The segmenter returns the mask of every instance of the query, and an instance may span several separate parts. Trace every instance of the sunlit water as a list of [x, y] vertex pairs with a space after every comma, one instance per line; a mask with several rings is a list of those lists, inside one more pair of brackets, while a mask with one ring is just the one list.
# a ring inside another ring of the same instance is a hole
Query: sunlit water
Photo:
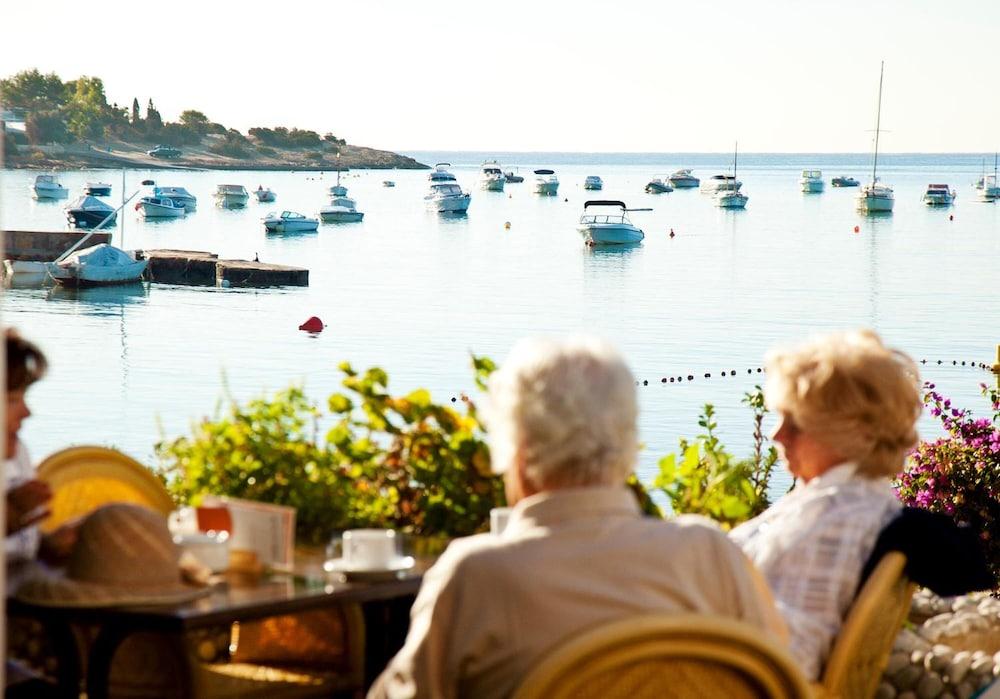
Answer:
[[[199, 210], [181, 220], [144, 222], [129, 204], [125, 211], [125, 247], [207, 250], [228, 256], [309, 267], [309, 288], [242, 290], [151, 285], [87, 290], [8, 290], [3, 301], [5, 321], [40, 343], [51, 359], [51, 374], [29, 394], [35, 414], [22, 434], [36, 458], [73, 443], [110, 444], [151, 463], [156, 440], [185, 433], [192, 420], [214, 413], [226, 393], [242, 399], [299, 382], [319, 401], [339, 385], [338, 362], [386, 367], [396, 392], [426, 385], [440, 401], [473, 389], [468, 363], [469, 351], [501, 359], [518, 337], [585, 332], [603, 335], [623, 349], [640, 383], [642, 454], [639, 473], [649, 478], [659, 457], [675, 448], [679, 437], [696, 435], [700, 405], [715, 403], [723, 439], [740, 454], [750, 447], [750, 414], [739, 398], [763, 378], [756, 371], [767, 348], [819, 331], [868, 325], [927, 364], [924, 374], [964, 405], [984, 410], [978, 386], [992, 376], [951, 361], [990, 362], [1000, 335], [1000, 313], [995, 287], [1000, 256], [1000, 206], [975, 202], [971, 183], [981, 172], [981, 156], [886, 156], [879, 170], [896, 192], [896, 212], [887, 218], [864, 218], [853, 209], [857, 190], [828, 188], [823, 194], [803, 195], [796, 184], [802, 168], [823, 168], [825, 179], [845, 172], [863, 180], [869, 167], [867, 156], [741, 156], [739, 176], [750, 199], [746, 211], [724, 212], [697, 189], [649, 196], [642, 189], [651, 176], [691, 166], [701, 178], [731, 168], [731, 155], [708, 155], [412, 154], [424, 163], [450, 160], [461, 183], [474, 193], [468, 217], [448, 218], [425, 212], [426, 171], [355, 171], [342, 180], [366, 215], [363, 224], [321, 225], [318, 234], [266, 235], [259, 219], [270, 210], [290, 209], [315, 216], [334, 177], [330, 173], [162, 171], [128, 172], [127, 193], [149, 176], [160, 184], [185, 186], [199, 198]], [[654, 207], [632, 218], [648, 235], [640, 247], [622, 250], [587, 250], [574, 227], [586, 198], [623, 198], [631, 207]], [[39, 203], [28, 197], [33, 172], [3, 171], [1, 225], [7, 229], [62, 229], [64, 203]], [[217, 183], [271, 186], [279, 200], [234, 211], [217, 209], [211, 196]], [[479, 163], [494, 156], [527, 178], [504, 193], [482, 192], [477, 185]], [[113, 201], [120, 200], [122, 176], [118, 171], [71, 171], [59, 175], [75, 197], [85, 181], [100, 179], [114, 184]], [[919, 201], [928, 182], [947, 182], [960, 193], [954, 208], [933, 211]], [[553, 167], [562, 181], [558, 197], [540, 197], [531, 192], [531, 168]], [[296, 330], [312, 314], [329, 325], [319, 337]], [[606, 182], [601, 194], [584, 192], [581, 182], [594, 173]], [[925, 434], [937, 428], [925, 418]]]

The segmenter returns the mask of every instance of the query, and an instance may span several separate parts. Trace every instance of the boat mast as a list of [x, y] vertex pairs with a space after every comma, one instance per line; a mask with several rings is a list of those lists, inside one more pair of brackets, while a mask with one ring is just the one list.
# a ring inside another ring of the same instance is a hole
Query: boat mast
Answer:
[[121, 195], [122, 199], [121, 210], [121, 228], [120, 239], [121, 249], [124, 249], [125, 215], [124, 207], [126, 202], [125, 197], [125, 190], [126, 184], [125, 180], [126, 172], [123, 167], [122, 174], [122, 180]]
[[879, 142], [881, 101], [884, 69], [884, 62], [882, 60], [880, 70], [880, 79], [878, 97], [878, 102], [876, 122], [875, 141], [873, 163], [873, 167], [872, 184], [874, 185], [876, 181], [878, 146]]

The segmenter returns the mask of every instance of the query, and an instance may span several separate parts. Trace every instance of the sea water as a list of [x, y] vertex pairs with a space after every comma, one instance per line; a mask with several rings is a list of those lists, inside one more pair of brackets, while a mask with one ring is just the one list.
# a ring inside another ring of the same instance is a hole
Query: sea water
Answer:
[[[737, 454], [749, 453], [752, 415], [739, 401], [762, 380], [763, 357], [769, 348], [833, 329], [871, 327], [918, 360], [925, 376], [961, 405], [986, 413], [978, 384], [994, 377], [959, 362], [992, 362], [1000, 334], [996, 265], [1000, 259], [1000, 205], [975, 202], [972, 184], [982, 172], [980, 155], [889, 155], [880, 159], [879, 174], [897, 194], [894, 214], [873, 219], [855, 212], [856, 189], [831, 188], [829, 178], [842, 174], [871, 178], [868, 155], [740, 155], [737, 173], [750, 200], [745, 211], [724, 211], [696, 189], [651, 196], [642, 190], [649, 179], [688, 166], [702, 179], [732, 169], [732, 154], [534, 154], [413, 152], [423, 163], [450, 161], [461, 185], [473, 193], [468, 216], [448, 217], [424, 211], [427, 171], [352, 171], [341, 178], [366, 218], [360, 224], [320, 225], [318, 233], [266, 235], [260, 219], [270, 211], [288, 209], [315, 217], [336, 177], [333, 173], [159, 170], [126, 172], [127, 194], [144, 179], [185, 187], [199, 198], [197, 211], [179, 220], [143, 221], [130, 203], [124, 210], [124, 247], [205, 250], [232, 257], [308, 267], [309, 288], [223, 289], [150, 284], [76, 291], [55, 288], [6, 290], [3, 299], [4, 321], [40, 344], [51, 360], [51, 373], [28, 394], [33, 413], [21, 434], [36, 459], [72, 443], [114, 446], [150, 464], [155, 442], [187, 433], [192, 422], [217, 413], [221, 406], [300, 383], [320, 404], [339, 384], [338, 362], [386, 368], [393, 393], [426, 386], [440, 402], [475, 391], [469, 364], [470, 352], [501, 359], [522, 336], [592, 333], [607, 337], [623, 351], [639, 383], [643, 479], [651, 478], [660, 457], [676, 449], [678, 438], [699, 435], [698, 414], [707, 401], [716, 406], [720, 438]], [[575, 228], [586, 199], [621, 199], [631, 207], [654, 209], [631, 216], [647, 235], [641, 246], [625, 249], [588, 249]], [[2, 171], [0, 226], [6, 229], [64, 230], [66, 202], [35, 202], [28, 191], [35, 172]], [[212, 193], [219, 182], [271, 187], [278, 201], [229, 211], [215, 207]], [[526, 178], [499, 194], [478, 190], [479, 165], [493, 158]], [[112, 204], [121, 201], [121, 171], [58, 172], [74, 198], [88, 180], [113, 183]], [[950, 184], [959, 194], [953, 208], [931, 209], [920, 200], [930, 182]], [[561, 182], [558, 197], [532, 194], [532, 168], [554, 168]], [[822, 194], [802, 194], [798, 184], [801, 169], [822, 169], [828, 187]], [[314, 314], [328, 325], [319, 336], [300, 332], [297, 326]], [[587, 175], [603, 177], [603, 192], [582, 190]], [[920, 425], [926, 435], [940, 430], [927, 416]], [[775, 488], [789, 484], [781, 473]]]

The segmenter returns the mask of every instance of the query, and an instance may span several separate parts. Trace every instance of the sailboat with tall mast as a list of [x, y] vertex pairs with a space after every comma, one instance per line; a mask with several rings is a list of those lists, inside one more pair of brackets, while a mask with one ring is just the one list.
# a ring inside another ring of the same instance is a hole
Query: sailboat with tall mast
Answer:
[[857, 199], [857, 210], [861, 213], [867, 214], [885, 212], [891, 212], [894, 205], [894, 195], [892, 187], [880, 182], [877, 173], [877, 164], [880, 128], [880, 117], [884, 68], [884, 60], [880, 69], [880, 75], [874, 144], [873, 165], [872, 177], [870, 183], [864, 185]]
[[997, 153], [995, 153], [994, 168], [994, 172], [991, 176], [984, 173], [976, 187], [978, 200], [984, 202], [994, 202], [1000, 199], [1000, 186], [998, 186], [998, 164]]
[[[730, 209], [744, 209], [749, 198], [747, 195], [740, 191], [738, 186], [734, 189], [721, 189], [715, 193], [716, 205], [721, 208]], [[738, 183], [736, 176], [737, 170], [738, 148], [738, 141], [734, 148], [734, 158], [732, 182]]]

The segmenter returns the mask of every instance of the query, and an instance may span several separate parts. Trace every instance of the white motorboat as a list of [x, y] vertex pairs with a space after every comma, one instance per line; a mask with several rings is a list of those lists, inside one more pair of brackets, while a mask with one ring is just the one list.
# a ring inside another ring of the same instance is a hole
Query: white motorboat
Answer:
[[644, 239], [644, 232], [630, 222], [627, 211], [647, 211], [651, 209], [628, 209], [624, 202], [613, 200], [593, 200], [585, 202], [584, 209], [577, 228], [587, 245], [616, 245], [638, 243]]
[[111, 184], [100, 182], [87, 182], [84, 187], [84, 194], [91, 196], [110, 196], [112, 187]]
[[227, 208], [242, 208], [246, 206], [250, 196], [246, 189], [242, 185], [224, 184], [219, 184], [214, 195], [218, 205]]
[[694, 176], [691, 169], [681, 169], [676, 171], [669, 176], [668, 180], [674, 188], [680, 189], [695, 188], [700, 185], [700, 179]]
[[873, 168], [871, 182], [863, 186], [856, 202], [858, 212], [865, 214], [891, 212], [894, 205], [894, 195], [892, 187], [881, 183], [877, 175], [877, 160], [880, 130], [880, 115], [884, 65], [883, 61], [880, 71], [880, 75], [873, 154]]
[[296, 212], [286, 210], [278, 214], [271, 212], [263, 219], [264, 226], [267, 233], [272, 233], [310, 232], [318, 229], [319, 221], [314, 218], [310, 218]]
[[645, 189], [646, 193], [655, 194], [668, 193], [674, 191], [674, 187], [670, 183], [668, 177], [660, 176], [656, 176], [646, 184]]
[[803, 170], [799, 182], [801, 191], [805, 193], [821, 193], [824, 189], [824, 182], [821, 170]]
[[832, 178], [831, 183], [833, 187], [853, 187], [860, 186], [860, 182], [856, 179], [852, 177], [844, 175], [842, 175]]
[[265, 188], [261, 185], [259, 185], [257, 190], [253, 191], [259, 203], [265, 203], [274, 202], [276, 199], [276, 194], [269, 188]]
[[149, 219], [155, 218], [164, 219], [179, 218], [185, 216], [186, 210], [184, 206], [167, 197], [142, 197], [134, 207], [144, 218]]
[[480, 185], [482, 190], [489, 191], [502, 192], [506, 183], [506, 179], [499, 165], [495, 160], [488, 162], [484, 162], [481, 168]]
[[437, 163], [433, 171], [429, 173], [427, 179], [431, 182], [453, 182], [457, 181], [455, 176], [447, 169], [451, 167], [450, 163]]
[[106, 203], [92, 196], [85, 195], [78, 198], [68, 205], [65, 209], [68, 221], [76, 228], [87, 229], [92, 229], [99, 226], [103, 229], [112, 228], [116, 225], [117, 214], [115, 209]]
[[394, 181], [390, 180], [384, 180], [383, 183], [382, 183], [384, 187], [391, 188], [396, 186]]
[[138, 260], [131, 254], [119, 248], [104, 243], [78, 250], [60, 261], [48, 264], [49, 275], [60, 285], [77, 287], [110, 285], [140, 282], [149, 260]]
[[35, 180], [32, 186], [33, 198], [40, 200], [51, 200], [65, 198], [68, 196], [68, 189], [60, 184], [54, 175], [44, 174], [36, 176]]
[[167, 198], [174, 202], [174, 204], [183, 206], [187, 214], [197, 209], [197, 198], [191, 194], [183, 187], [166, 186], [164, 187], [154, 187], [153, 196], [160, 198]]
[[733, 176], [725, 174], [717, 174], [705, 180], [701, 180], [700, 189], [702, 193], [714, 194], [720, 191], [739, 191], [742, 185], [740, 181]]
[[424, 197], [425, 205], [428, 210], [440, 213], [459, 213], [466, 212], [471, 202], [471, 194], [463, 191], [456, 181], [432, 181], [429, 193]]
[[728, 181], [734, 185], [734, 188], [725, 187], [716, 190], [714, 195], [716, 204], [719, 208], [730, 209], [744, 209], [749, 199], [748, 195], [741, 191], [742, 184], [737, 178], [738, 142], [734, 148], [734, 154], [733, 173], [731, 177]]
[[524, 177], [518, 174], [513, 170], [505, 173], [505, 179], [507, 183], [521, 183], [524, 181]]
[[363, 220], [364, 213], [356, 210], [356, 203], [354, 199], [346, 196], [340, 196], [332, 198], [329, 204], [320, 209], [319, 214], [321, 220], [325, 223], [340, 223], [359, 222]]
[[586, 177], [583, 185], [584, 189], [589, 190], [598, 191], [603, 189], [603, 182], [600, 176], [592, 175]]
[[923, 203], [929, 206], [947, 206], [952, 204], [955, 200], [956, 194], [947, 184], [929, 184], [922, 198]]
[[984, 202], [994, 202], [1000, 199], [1000, 186], [998, 186], [998, 164], [997, 155], [995, 152], [994, 173], [988, 176], [985, 172], [985, 164], [983, 175], [976, 184], [976, 192], [978, 200]]
[[559, 181], [553, 170], [549, 169], [540, 169], [534, 171], [535, 176], [534, 187], [534, 192], [538, 194], [547, 195], [555, 195], [558, 193]]

